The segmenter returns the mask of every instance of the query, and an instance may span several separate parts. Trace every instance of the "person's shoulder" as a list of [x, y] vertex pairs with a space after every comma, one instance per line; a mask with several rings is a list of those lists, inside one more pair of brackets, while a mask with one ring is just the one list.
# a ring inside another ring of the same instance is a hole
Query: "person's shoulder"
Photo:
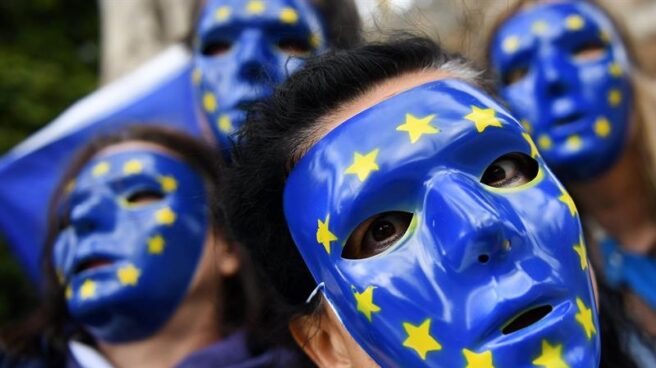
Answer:
[[221, 368], [268, 368], [299, 367], [300, 358], [297, 353], [282, 347], [271, 347], [255, 353], [249, 349], [245, 332], [241, 331], [233, 334], [220, 341], [192, 354], [175, 367], [178, 368], [204, 367]]

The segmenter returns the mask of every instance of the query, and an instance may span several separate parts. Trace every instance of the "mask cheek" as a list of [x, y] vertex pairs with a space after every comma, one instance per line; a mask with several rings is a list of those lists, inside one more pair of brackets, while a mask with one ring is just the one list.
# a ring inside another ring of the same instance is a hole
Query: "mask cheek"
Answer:
[[73, 244], [75, 244], [74, 237], [71, 230], [67, 230], [58, 237], [53, 248], [53, 262], [56, 274], [60, 282], [62, 282], [69, 277], [73, 270], [72, 271], [75, 255], [75, 250]]

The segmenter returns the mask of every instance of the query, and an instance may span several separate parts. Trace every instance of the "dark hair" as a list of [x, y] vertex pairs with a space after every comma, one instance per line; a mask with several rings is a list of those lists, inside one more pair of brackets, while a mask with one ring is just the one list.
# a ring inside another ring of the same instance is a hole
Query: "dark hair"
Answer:
[[334, 51], [309, 59], [305, 65], [275, 90], [270, 99], [256, 105], [238, 135], [234, 155], [234, 164], [227, 170], [225, 201], [229, 224], [235, 235], [250, 251], [254, 260], [266, 277], [292, 308], [286, 317], [299, 313], [307, 313], [315, 306], [303, 303], [316, 285], [290, 235], [283, 212], [282, 198], [286, 177], [303, 150], [311, 144], [315, 132], [321, 125], [321, 118], [345, 103], [363, 94], [379, 83], [406, 73], [429, 69], [446, 69], [456, 78], [465, 79], [475, 84], [487, 86], [480, 78], [481, 73], [471, 69], [464, 58], [449, 53], [429, 39], [408, 35], [402, 35], [385, 42], [373, 43], [344, 51]]
[[[322, 17], [328, 33], [328, 47], [336, 49], [347, 49], [355, 46], [361, 43], [362, 39], [361, 30], [361, 21], [354, 0], [307, 0], [318, 10]], [[202, 9], [207, 0], [195, 0], [193, 7], [190, 31], [186, 38], [185, 43], [189, 46], [193, 44], [196, 23], [200, 17]]]
[[[58, 233], [59, 223], [55, 210], [61, 200], [67, 184], [78, 174], [85, 164], [104, 148], [125, 142], [140, 141], [158, 145], [174, 152], [195, 169], [205, 178], [213, 231], [227, 240], [240, 259], [240, 269], [234, 276], [221, 279], [225, 302], [221, 306], [221, 335], [227, 335], [239, 328], [251, 331], [254, 337], [260, 315], [259, 307], [262, 294], [257, 288], [250, 261], [238, 244], [234, 242], [225, 225], [225, 217], [219, 206], [219, 190], [222, 185], [219, 175], [222, 169], [221, 157], [213, 146], [170, 128], [149, 125], [147, 126], [132, 126], [112, 134], [97, 137], [79, 151], [75, 156], [62, 178], [51, 201], [49, 209], [47, 238], [41, 262], [44, 272], [44, 292], [41, 307], [26, 321], [21, 324], [7, 328], [0, 337], [3, 347], [12, 359], [22, 359], [37, 358], [44, 359], [54, 366], [60, 366], [61, 360], [66, 356], [67, 342], [73, 338], [93, 344], [93, 339], [82, 327], [71, 320], [66, 305], [63, 286], [58, 282], [52, 260], [53, 246]], [[259, 349], [257, 341], [249, 336], [249, 341], [255, 350]]]

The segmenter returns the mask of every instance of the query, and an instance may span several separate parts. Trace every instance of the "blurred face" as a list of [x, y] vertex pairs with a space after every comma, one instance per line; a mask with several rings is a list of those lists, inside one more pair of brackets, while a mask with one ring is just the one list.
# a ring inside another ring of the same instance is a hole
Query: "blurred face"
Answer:
[[587, 367], [599, 362], [599, 342], [594, 301], [578, 215], [571, 199], [545, 165], [528, 135], [522, 131], [519, 124], [493, 100], [469, 85], [457, 80], [441, 80], [422, 84], [372, 105], [328, 133], [307, 152], [290, 174], [284, 193], [284, 212], [294, 240], [329, 305], [351, 336], [379, 366], [481, 367], [500, 366], [514, 367], [553, 366]]
[[629, 119], [632, 96], [629, 78], [630, 70], [626, 52], [619, 35], [605, 15], [591, 4], [581, 2], [551, 2], [540, 4], [521, 10], [500, 27], [491, 44], [490, 53], [491, 64], [501, 77], [500, 91], [512, 110], [532, 135], [549, 166], [566, 180], [584, 180], [600, 175], [616, 162], [624, 148], [629, 130]]
[[229, 137], [243, 122], [248, 106], [270, 94], [274, 86], [281, 82], [300, 65], [303, 57], [318, 53], [325, 48], [326, 34], [317, 11], [307, 0], [208, 0], [203, 9], [196, 31], [194, 82], [200, 104], [215, 136], [223, 149], [229, 148]]
[[168, 321], [186, 294], [203, 250], [208, 229], [208, 217], [203, 177], [177, 157], [153, 145], [138, 143], [120, 149], [103, 151], [85, 166], [75, 180], [62, 212], [68, 223], [60, 232], [54, 247], [54, 266], [66, 284], [66, 296], [69, 312], [76, 321], [85, 326], [94, 337], [106, 342], [121, 342], [141, 339], [152, 335]]

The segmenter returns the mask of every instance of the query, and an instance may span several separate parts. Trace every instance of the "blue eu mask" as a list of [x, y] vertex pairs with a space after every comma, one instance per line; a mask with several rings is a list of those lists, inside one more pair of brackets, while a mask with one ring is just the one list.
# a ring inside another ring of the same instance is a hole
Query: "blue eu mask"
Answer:
[[306, 0], [207, 0], [197, 24], [194, 50], [195, 64], [193, 79], [199, 104], [219, 144], [224, 151], [231, 147], [231, 136], [243, 123], [247, 108], [253, 103], [261, 100], [271, 94], [273, 87], [281, 82], [300, 65], [303, 57], [315, 54], [326, 48], [326, 34], [317, 10]]
[[624, 149], [628, 139], [632, 95], [629, 60], [620, 36], [608, 18], [597, 8], [585, 1], [551, 2], [540, 4], [521, 10], [500, 27], [493, 39], [490, 51], [491, 66], [500, 76], [500, 91], [510, 108], [532, 135], [549, 166], [563, 179], [579, 181], [593, 178], [604, 173], [617, 161]]
[[54, 265], [66, 288], [66, 298], [69, 312], [74, 320], [85, 327], [96, 339], [109, 342], [121, 342], [137, 340], [151, 336], [169, 320], [186, 294], [203, 250], [208, 229], [208, 215], [204, 182], [201, 176], [187, 164], [167, 154], [148, 150], [131, 150], [101, 156], [90, 161], [71, 185], [71, 190], [63, 209], [70, 222], [60, 233], [54, 246]]
[[[306, 153], [289, 175], [284, 194], [284, 211], [292, 237], [321, 291], [350, 334], [378, 364], [384, 367], [592, 367], [599, 363], [600, 346], [594, 299], [578, 214], [571, 198], [543, 162], [529, 136], [521, 130], [520, 124], [493, 100], [464, 82], [444, 79], [419, 86], [392, 97], [352, 117], [327, 134]], [[524, 181], [517, 181], [519, 170], [531, 173]]]

